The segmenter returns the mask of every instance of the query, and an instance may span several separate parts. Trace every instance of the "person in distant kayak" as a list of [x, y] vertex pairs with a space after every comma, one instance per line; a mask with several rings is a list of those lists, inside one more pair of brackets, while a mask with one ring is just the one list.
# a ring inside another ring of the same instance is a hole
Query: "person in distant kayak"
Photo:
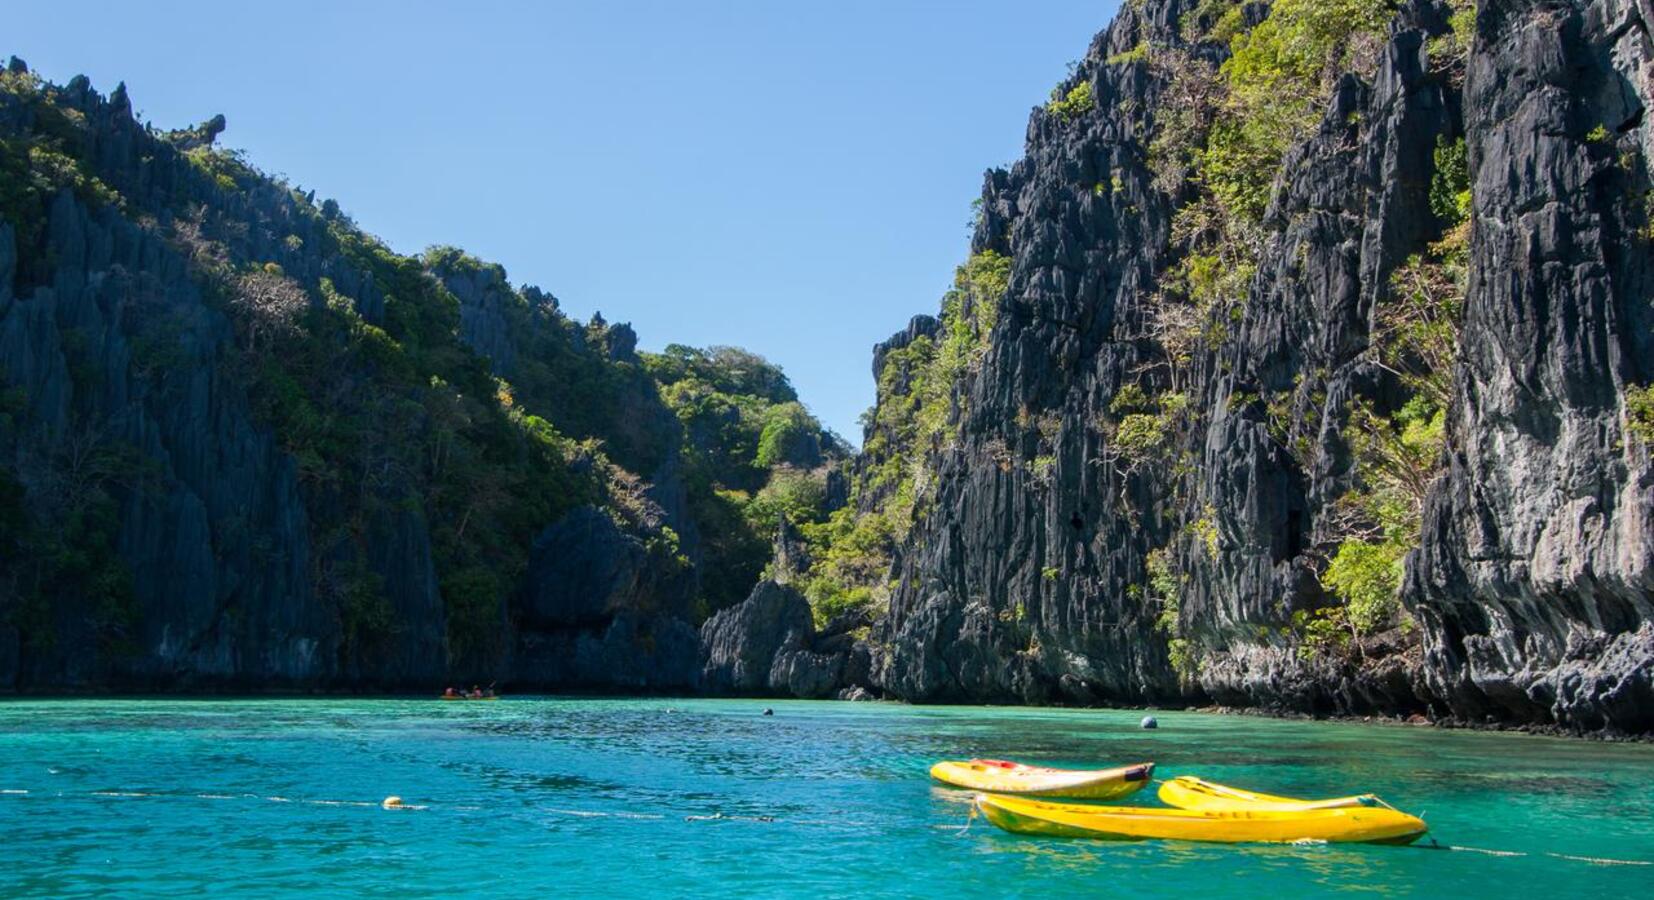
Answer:
[[459, 696], [454, 687], [450, 686], [446, 688], [443, 696], [447, 698], [456, 698]]
[[469, 696], [474, 699], [481, 699], [483, 695], [479, 686], [473, 685]]

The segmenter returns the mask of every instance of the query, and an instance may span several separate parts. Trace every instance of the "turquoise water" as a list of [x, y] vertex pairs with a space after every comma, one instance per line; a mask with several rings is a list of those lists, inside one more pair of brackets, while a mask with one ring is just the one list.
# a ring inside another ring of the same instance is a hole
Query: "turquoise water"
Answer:
[[[171, 896], [211, 890], [223, 895], [536, 896], [582, 891], [608, 895], [863, 896], [937, 897], [1192, 894], [1285, 897], [1338, 890], [1380, 895], [1649, 896], [1654, 867], [1583, 862], [1548, 854], [1654, 862], [1654, 747], [1419, 729], [1161, 712], [1158, 732], [1137, 730], [1140, 713], [793, 702], [510, 698], [492, 703], [379, 700], [12, 701], [0, 708], [0, 896]], [[925, 771], [934, 758], [994, 755], [1073, 765], [1156, 760], [1162, 776], [1189, 773], [1278, 793], [1327, 796], [1367, 789], [1428, 820], [1439, 843], [1527, 854], [1520, 856], [1379, 846], [1297, 846], [1106, 843], [1020, 838], [967, 819], [963, 795], [931, 785]], [[382, 810], [387, 794], [424, 809]]]

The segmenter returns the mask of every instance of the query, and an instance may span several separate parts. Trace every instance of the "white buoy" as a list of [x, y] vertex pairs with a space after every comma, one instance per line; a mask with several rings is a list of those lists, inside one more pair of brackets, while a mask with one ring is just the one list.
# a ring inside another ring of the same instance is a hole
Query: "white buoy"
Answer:
[[1152, 730], [1158, 728], [1158, 720], [1153, 716], [1146, 716], [1141, 720], [1140, 727], [1145, 730]]

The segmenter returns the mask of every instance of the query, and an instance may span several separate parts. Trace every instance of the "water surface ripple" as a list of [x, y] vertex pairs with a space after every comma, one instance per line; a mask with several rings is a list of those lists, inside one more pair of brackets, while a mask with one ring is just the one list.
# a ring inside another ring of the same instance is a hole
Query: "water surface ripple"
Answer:
[[[15, 700], [0, 705], [0, 896], [160, 896], [208, 892], [226, 896], [439, 896], [656, 895], [964, 897], [1209, 894], [1274, 898], [1345, 891], [1374, 895], [1649, 896], [1654, 866], [1595, 863], [1565, 857], [1654, 862], [1654, 748], [1513, 735], [1162, 712], [1159, 732], [1140, 732], [1133, 712], [722, 700], [509, 698], [493, 703], [446, 703], [429, 700]], [[965, 795], [934, 786], [924, 773], [935, 758], [993, 755], [1075, 766], [1157, 761], [1162, 776], [1188, 773], [1277, 793], [1316, 796], [1370, 790], [1427, 819], [1438, 842], [1477, 850], [1441, 851], [1396, 847], [1217, 845], [1030, 840], [967, 821]], [[423, 809], [383, 810], [388, 794]]]

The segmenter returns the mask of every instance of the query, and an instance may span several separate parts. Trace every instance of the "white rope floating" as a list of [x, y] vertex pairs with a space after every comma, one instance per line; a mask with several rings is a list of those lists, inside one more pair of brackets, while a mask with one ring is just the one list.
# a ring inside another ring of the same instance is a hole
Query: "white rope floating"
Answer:
[[1583, 862], [1596, 865], [1625, 866], [1654, 866], [1654, 862], [1633, 860], [1622, 860], [1603, 858], [1579, 856], [1547, 852], [1546, 855], [1557, 858]]
[[[86, 792], [90, 796], [118, 799], [156, 799], [253, 800], [276, 803], [334, 807], [377, 808], [389, 811], [419, 811], [432, 809], [430, 805], [406, 803], [400, 796], [390, 795], [380, 802], [310, 798], [290, 798], [277, 795], [197, 793], [192, 794], [101, 790]], [[1617, 859], [1576, 855], [1545, 851], [1538, 853], [1433, 843], [1411, 845], [1412, 849], [1440, 850], [1472, 853], [1501, 858], [1525, 857], [1539, 855], [1593, 865], [1647, 867], [1654, 866], [1654, 861]], [[708, 814], [683, 815], [684, 822], [734, 822], [826, 826], [842, 826], [859, 824], [830, 820], [785, 819], [763, 815], [740, 815], [716, 812]], [[609, 818], [658, 821], [668, 818], [666, 814], [652, 813], [544, 808], [544, 813], [580, 818]], [[966, 821], [962, 826], [935, 824], [931, 828], [952, 831], [957, 837], [967, 834], [980, 814], [973, 797], [968, 803]], [[0, 788], [0, 796], [33, 796], [28, 789]], [[1290, 843], [1297, 846], [1317, 846], [1327, 844], [1323, 840], [1306, 839]], [[457, 811], [479, 811], [481, 807], [470, 805], [456, 805], [445, 808]]]
[[1451, 845], [1432, 845], [1423, 847], [1420, 849], [1440, 849], [1453, 851], [1477, 853], [1497, 857], [1522, 857], [1530, 854], [1524, 852], [1499, 850]]
[[[1474, 853], [1497, 857], [1523, 857], [1532, 856], [1537, 854], [1521, 851], [1513, 851], [1431, 843], [1433, 844], [1414, 845], [1414, 849], [1443, 850]], [[1643, 866], [1654, 866], [1654, 862], [1638, 860], [1625, 860], [1582, 856], [1545, 851], [1538, 855], [1598, 865]]]

